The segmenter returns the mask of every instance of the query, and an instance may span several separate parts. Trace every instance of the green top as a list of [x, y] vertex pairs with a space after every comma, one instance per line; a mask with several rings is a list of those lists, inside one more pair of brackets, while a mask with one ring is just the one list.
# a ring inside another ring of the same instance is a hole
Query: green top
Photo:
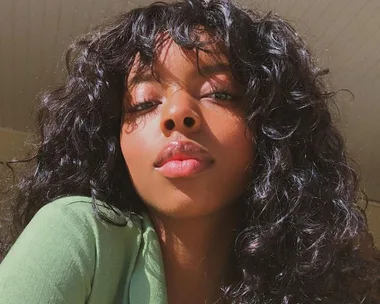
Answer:
[[116, 219], [129, 224], [123, 228], [104, 223], [97, 219], [93, 213], [90, 198], [77, 196], [58, 199], [40, 209], [25, 229], [0, 265], [0, 304], [19, 304], [23, 303], [34, 304], [112, 304], [163, 304], [167, 303], [165, 277], [159, 242], [154, 229], [147, 215], [140, 216], [132, 215], [128, 220], [126, 216], [117, 216], [99, 204], [100, 208]]

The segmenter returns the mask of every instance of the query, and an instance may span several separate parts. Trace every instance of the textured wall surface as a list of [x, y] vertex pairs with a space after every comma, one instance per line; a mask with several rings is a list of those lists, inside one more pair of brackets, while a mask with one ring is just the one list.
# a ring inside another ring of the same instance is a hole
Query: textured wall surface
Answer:
[[[340, 94], [338, 105], [342, 119], [340, 127], [346, 136], [350, 155], [359, 163], [364, 188], [371, 199], [380, 201], [380, 122], [378, 118], [380, 111], [380, 0], [268, 0], [264, 1], [252, 0], [241, 0], [240, 3], [248, 7], [277, 12], [291, 22], [307, 41], [319, 60], [320, 65], [331, 69], [330, 81], [332, 89], [347, 88], [355, 94], [355, 100], [347, 93]], [[127, 1], [123, 0], [1, 0], [0, 5], [0, 127], [23, 131], [33, 127], [31, 121], [37, 97], [44, 91], [56, 85], [64, 75], [62, 59], [64, 51], [73, 39], [111, 15], [151, 2], [146, 0]]]

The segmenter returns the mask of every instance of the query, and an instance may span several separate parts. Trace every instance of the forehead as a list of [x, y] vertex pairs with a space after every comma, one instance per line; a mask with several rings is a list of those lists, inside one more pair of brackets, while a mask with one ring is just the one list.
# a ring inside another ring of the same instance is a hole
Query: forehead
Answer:
[[229, 63], [225, 54], [224, 46], [222, 43], [213, 41], [215, 38], [207, 32], [200, 32], [198, 31], [194, 34], [200, 42], [205, 44], [199, 49], [191, 48], [193, 49], [187, 49], [178, 45], [173, 39], [169, 37], [165, 34], [160, 34], [157, 38], [158, 43], [159, 47], [156, 48], [155, 55], [158, 63], [163, 63], [178, 56], [180, 53], [184, 59], [194, 64], [198, 63], [199, 64], [207, 63], [208, 64], [213, 63], [220, 62]]
[[201, 49], [187, 49], [178, 45], [175, 41], [166, 34], [161, 34], [157, 37], [156, 42], [157, 46], [154, 52], [154, 59], [151, 65], [144, 66], [141, 60], [140, 54], [136, 55], [132, 68], [128, 76], [128, 84], [133, 85], [132, 81], [136, 74], [149, 74], [153, 73], [159, 75], [168, 71], [189, 70], [195, 70], [199, 71], [206, 76], [210, 73], [229, 71], [229, 62], [224, 50], [224, 45], [215, 42], [209, 43], [212, 38], [208, 33], [198, 34], [200, 41], [205, 42], [209, 42]]

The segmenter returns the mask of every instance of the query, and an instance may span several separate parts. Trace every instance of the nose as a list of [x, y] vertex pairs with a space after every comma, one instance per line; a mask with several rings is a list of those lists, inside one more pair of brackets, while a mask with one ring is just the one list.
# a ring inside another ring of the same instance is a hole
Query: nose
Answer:
[[201, 125], [201, 121], [197, 104], [194, 102], [194, 98], [189, 94], [185, 92], [181, 91], [177, 91], [176, 93], [169, 97], [163, 110], [160, 125], [161, 130], [165, 136], [169, 137], [172, 132], [177, 131], [185, 135], [190, 133], [194, 133], [199, 131]]

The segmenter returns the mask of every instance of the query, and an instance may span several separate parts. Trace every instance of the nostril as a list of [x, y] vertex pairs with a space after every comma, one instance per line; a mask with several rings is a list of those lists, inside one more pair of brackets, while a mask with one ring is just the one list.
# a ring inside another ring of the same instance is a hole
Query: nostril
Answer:
[[193, 118], [189, 117], [185, 117], [184, 120], [184, 124], [186, 127], [190, 127], [194, 126], [195, 122], [195, 120]]
[[170, 119], [166, 121], [165, 124], [164, 123], [166, 129], [168, 130], [172, 130], [175, 126], [175, 124], [173, 120], [171, 119]]

